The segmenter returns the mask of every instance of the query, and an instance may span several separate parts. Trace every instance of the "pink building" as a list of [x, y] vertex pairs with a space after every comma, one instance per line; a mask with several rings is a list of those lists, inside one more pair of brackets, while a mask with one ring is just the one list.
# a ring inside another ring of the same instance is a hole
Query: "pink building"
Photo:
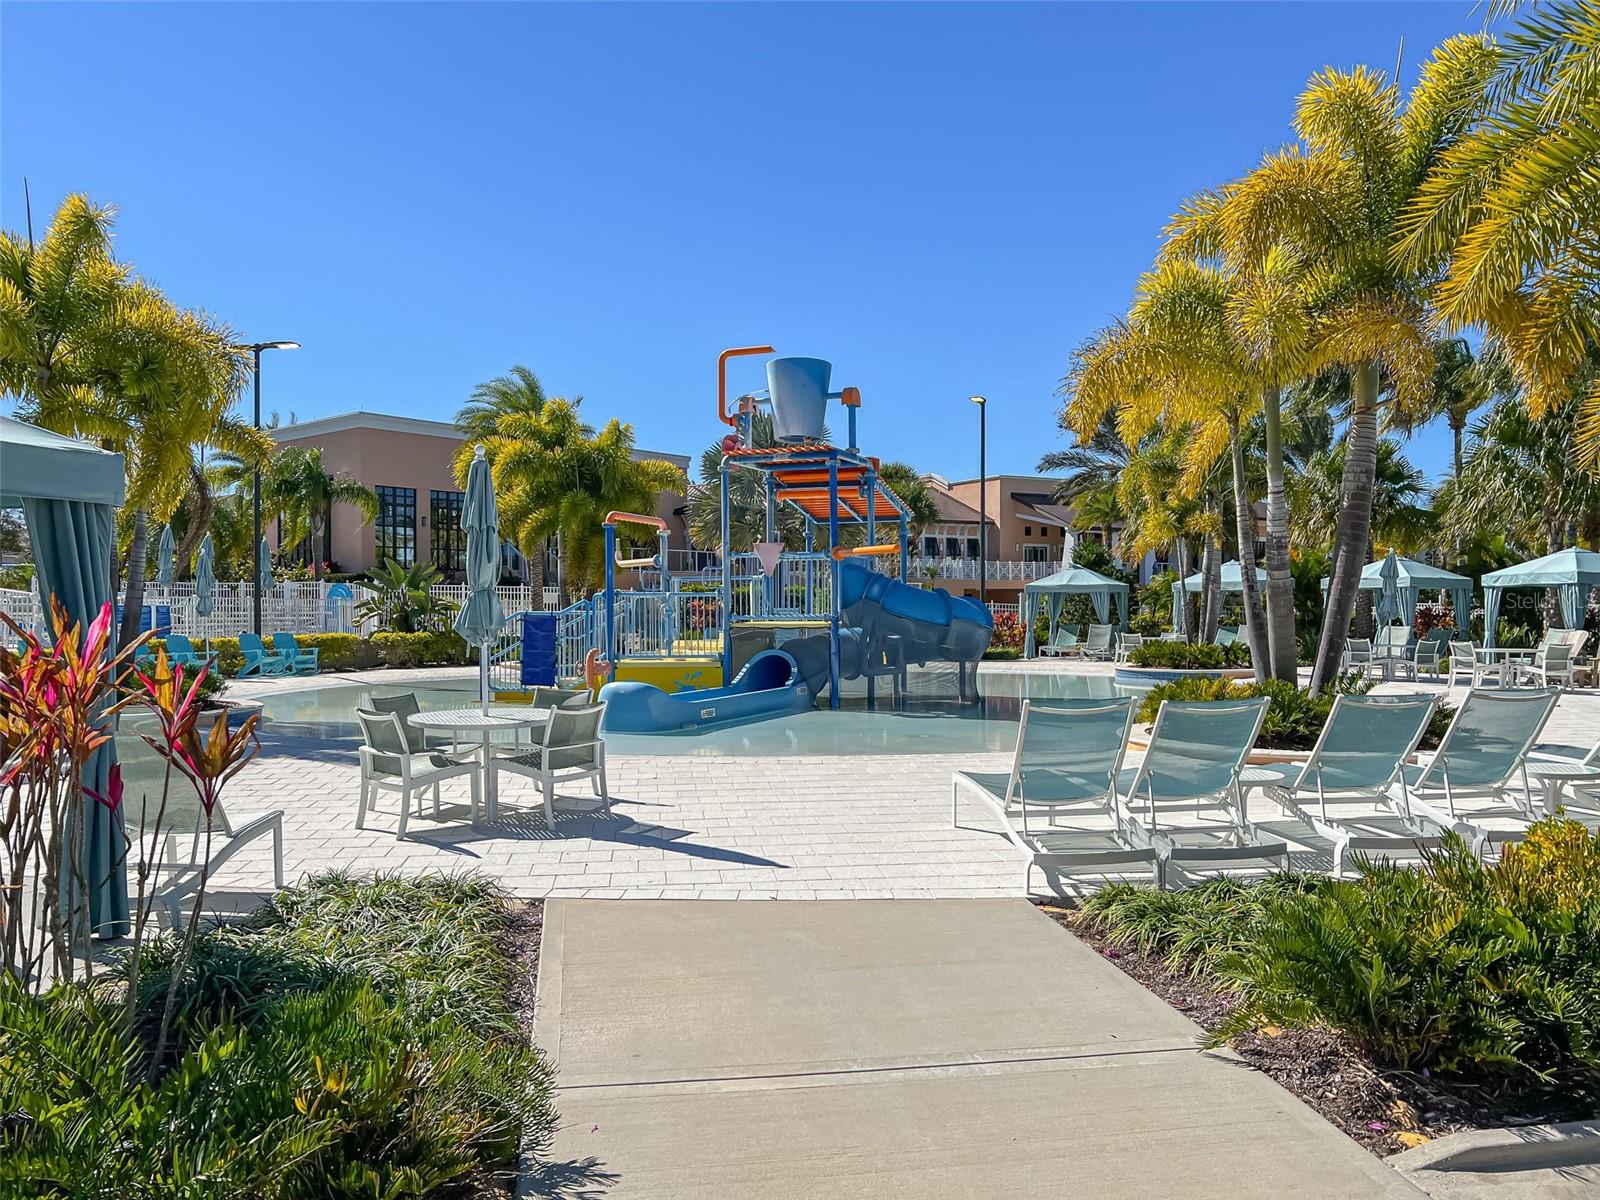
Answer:
[[[368, 524], [354, 508], [336, 505], [326, 526], [323, 546], [308, 549], [343, 572], [366, 572], [386, 557], [408, 566], [418, 561], [434, 563], [450, 579], [459, 579], [465, 567], [465, 536], [459, 520], [463, 495], [451, 467], [464, 438], [452, 423], [377, 413], [354, 412], [281, 426], [270, 431], [281, 446], [321, 447], [324, 465], [329, 471], [345, 473], [378, 492], [382, 508], [376, 521]], [[555, 578], [554, 547], [543, 547], [532, 562], [524, 561], [514, 547], [507, 550], [507, 569], [537, 584]], [[673, 549], [687, 549], [683, 495], [662, 493], [656, 512], [669, 523]], [[687, 470], [689, 457], [638, 449], [635, 458], [662, 460]]]

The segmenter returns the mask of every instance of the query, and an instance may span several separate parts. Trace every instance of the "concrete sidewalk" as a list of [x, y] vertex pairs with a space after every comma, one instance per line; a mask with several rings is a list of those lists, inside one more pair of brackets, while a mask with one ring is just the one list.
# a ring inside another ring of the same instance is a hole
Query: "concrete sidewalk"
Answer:
[[1021, 1196], [1296, 1198], [1418, 1197], [1420, 1193], [1270, 1080], [1230, 1057], [1195, 1051], [1196, 1027], [1021, 900], [674, 902], [555, 900], [546, 905], [539, 977], [536, 1039], [558, 1066], [560, 1125], [548, 1167], [528, 1183], [528, 1193], [583, 1197], [930, 1200]]

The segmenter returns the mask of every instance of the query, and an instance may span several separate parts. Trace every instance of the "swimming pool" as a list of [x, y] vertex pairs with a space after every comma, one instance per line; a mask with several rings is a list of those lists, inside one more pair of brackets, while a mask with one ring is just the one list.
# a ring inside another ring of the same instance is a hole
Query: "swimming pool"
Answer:
[[[982, 678], [983, 701], [965, 707], [944, 701], [910, 700], [903, 711], [867, 710], [862, 700], [849, 700], [838, 712], [822, 707], [803, 713], [698, 733], [644, 734], [607, 734], [607, 746], [615, 753], [683, 756], [858, 755], [909, 753], [967, 753], [1010, 749], [1014, 746], [1021, 699], [1085, 699], [1129, 694], [1107, 677], [1054, 672], [998, 674]], [[354, 742], [360, 737], [352, 711], [364, 694], [404, 690], [380, 685], [340, 685], [265, 696], [264, 720], [274, 734]], [[476, 692], [469, 679], [458, 686], [436, 685], [413, 688], [423, 710], [472, 704]]]

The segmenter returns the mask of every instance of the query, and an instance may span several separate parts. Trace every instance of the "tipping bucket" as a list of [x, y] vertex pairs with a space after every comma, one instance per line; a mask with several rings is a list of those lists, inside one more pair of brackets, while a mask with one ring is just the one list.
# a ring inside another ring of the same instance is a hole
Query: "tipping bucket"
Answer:
[[769, 392], [773, 415], [775, 436], [779, 442], [822, 441], [832, 364], [826, 360], [806, 357], [784, 357], [769, 360], [766, 365]]

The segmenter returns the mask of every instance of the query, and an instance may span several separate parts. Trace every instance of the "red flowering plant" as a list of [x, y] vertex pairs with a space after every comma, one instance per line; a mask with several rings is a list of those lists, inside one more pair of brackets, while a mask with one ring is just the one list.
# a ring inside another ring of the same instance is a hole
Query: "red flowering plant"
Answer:
[[[73, 951], [83, 953], [82, 968], [88, 973], [89, 887], [82, 855], [67, 853], [68, 847], [85, 844], [85, 769], [111, 737], [113, 718], [131, 699], [119, 696], [115, 682], [137, 649], [137, 642], [119, 654], [109, 654], [113, 610], [108, 603], [85, 629], [70, 622], [57, 602], [50, 612], [55, 635], [50, 646], [0, 613], [20, 648], [0, 647], [0, 922], [0, 961], [18, 980], [41, 981], [48, 975], [71, 981], [79, 965]], [[113, 772], [105, 791], [90, 790], [86, 794], [115, 811], [123, 798], [120, 772]]]

